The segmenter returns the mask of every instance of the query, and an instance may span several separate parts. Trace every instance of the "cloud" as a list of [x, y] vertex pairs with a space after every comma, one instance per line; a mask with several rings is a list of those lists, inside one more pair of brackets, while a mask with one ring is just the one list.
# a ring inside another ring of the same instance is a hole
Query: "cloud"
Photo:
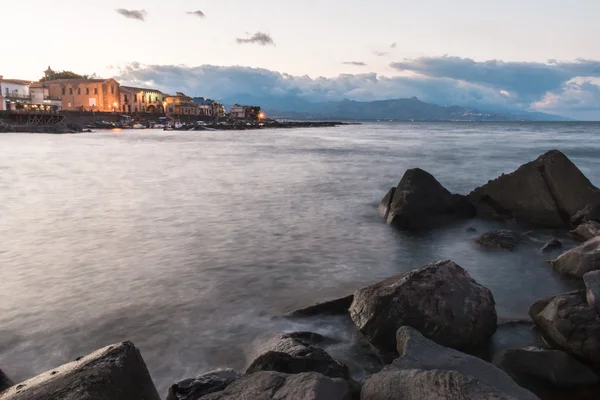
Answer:
[[262, 46], [271, 45], [276, 45], [270, 35], [261, 32], [257, 32], [249, 38], [237, 38], [236, 41], [239, 44], [258, 44]]
[[121, 15], [127, 18], [132, 19], [143, 21], [145, 21], [145, 18], [147, 14], [145, 10], [133, 10], [121, 9], [117, 9], [116, 12]]
[[374, 51], [373, 53], [377, 56], [382, 57], [388, 55], [388, 52], [384, 52]]
[[205, 16], [205, 15], [202, 11], [198, 10], [194, 11], [187, 12], [188, 15], [192, 15], [200, 18], [204, 18]]
[[[155, 87], [166, 92], [182, 91], [218, 99], [235, 99], [254, 98], [266, 102], [293, 104], [299, 107], [305, 102], [317, 102], [347, 99], [364, 101], [416, 97], [422, 100], [442, 105], [459, 105], [489, 110], [537, 111], [550, 112], [575, 118], [600, 119], [600, 72], [597, 67], [600, 63], [592, 60], [580, 60], [572, 62], [540, 63], [472, 62], [479, 65], [471, 65], [471, 74], [461, 72], [450, 62], [450, 66], [442, 67], [438, 65], [433, 67], [422, 59], [403, 60], [401, 70], [416, 72], [409, 76], [385, 76], [374, 73], [344, 74], [332, 78], [301, 76], [295, 76], [266, 69], [237, 66], [224, 66], [204, 65], [192, 67], [173, 65], [143, 65], [135, 62], [120, 69], [117, 79], [124, 84]], [[443, 64], [445, 57], [440, 57], [437, 61]], [[345, 63], [360, 63], [360, 61], [349, 61]]]
[[346, 61], [342, 63], [346, 65], [361, 66], [366, 66], [367, 64], [363, 62], [355, 61]]
[[395, 42], [391, 44], [390, 47], [391, 48], [396, 48], [397, 47], [397, 43]]

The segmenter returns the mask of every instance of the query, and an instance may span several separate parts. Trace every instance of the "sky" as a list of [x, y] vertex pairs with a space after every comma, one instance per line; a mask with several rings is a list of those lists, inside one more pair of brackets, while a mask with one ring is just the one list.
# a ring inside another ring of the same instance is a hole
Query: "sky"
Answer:
[[21, 79], [38, 79], [47, 67], [116, 78], [122, 83], [153, 86], [166, 91], [178, 91], [219, 99], [251, 94], [257, 97], [294, 97], [312, 101], [348, 99], [361, 100], [412, 97], [439, 104], [549, 112], [579, 119], [600, 119], [600, 25], [597, 21], [600, 5], [599, 0], [372, 0], [368, 1], [348, 0], [256, 0], [249, 2], [234, 0], [104, 0], [100, 2], [86, 2], [79, 0], [2, 0], [0, 15], [5, 32], [15, 32], [14, 40], [4, 40], [0, 64], [0, 76]]

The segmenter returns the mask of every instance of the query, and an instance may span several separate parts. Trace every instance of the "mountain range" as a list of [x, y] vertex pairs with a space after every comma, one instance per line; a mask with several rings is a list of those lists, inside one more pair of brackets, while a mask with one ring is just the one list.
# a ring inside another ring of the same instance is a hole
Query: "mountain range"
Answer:
[[249, 95], [243, 95], [228, 99], [221, 99], [225, 105], [237, 103], [241, 104], [260, 105], [270, 118], [305, 119], [321, 120], [326, 119], [357, 120], [435, 121], [518, 121], [522, 120], [535, 121], [569, 121], [569, 119], [560, 116], [538, 112], [528, 112], [512, 110], [480, 110], [475, 108], [458, 106], [442, 106], [422, 101], [415, 97], [410, 98], [370, 101], [362, 101], [346, 100], [326, 102], [310, 102], [298, 97], [269, 97], [261, 98]]

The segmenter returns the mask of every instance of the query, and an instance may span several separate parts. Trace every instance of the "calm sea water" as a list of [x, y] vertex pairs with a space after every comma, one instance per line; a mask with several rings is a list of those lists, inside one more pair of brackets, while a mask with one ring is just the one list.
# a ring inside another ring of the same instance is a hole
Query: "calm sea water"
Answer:
[[554, 147], [565, 152], [596, 185], [600, 185], [600, 124], [569, 123], [399, 123], [385, 123], [322, 129], [176, 133], [159, 131], [124, 131], [62, 136], [17, 134], [0, 134], [0, 367], [20, 381], [113, 342], [132, 340], [141, 350], [162, 395], [172, 382], [221, 366], [243, 368], [253, 341], [264, 332], [295, 329], [315, 329], [347, 339], [334, 321], [314, 327], [271, 319], [284, 312], [328, 298], [347, 294], [362, 286], [439, 259], [451, 259], [467, 269], [473, 277], [493, 291], [501, 320], [527, 318], [527, 309], [537, 298], [565, 291], [579, 284], [558, 278], [544, 262], [549, 256], [539, 254], [537, 244], [513, 253], [486, 252], [473, 246], [467, 225], [483, 231], [500, 225], [475, 220], [417, 235], [400, 232], [382, 222], [375, 209], [389, 187], [397, 184], [405, 169], [418, 166], [434, 174], [449, 190], [464, 193]]

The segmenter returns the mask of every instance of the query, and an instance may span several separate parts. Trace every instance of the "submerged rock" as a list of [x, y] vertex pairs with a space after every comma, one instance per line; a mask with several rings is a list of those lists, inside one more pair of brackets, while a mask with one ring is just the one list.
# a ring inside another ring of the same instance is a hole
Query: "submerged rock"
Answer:
[[195, 378], [183, 380], [173, 385], [169, 388], [168, 394], [166, 400], [197, 400], [206, 395], [223, 390], [233, 382], [241, 377], [241, 374], [232, 369], [220, 369], [203, 374]]
[[70, 363], [66, 364], [11, 387], [2, 394], [2, 400], [34, 400], [45, 399], [68, 400], [74, 399], [89, 400], [101, 399], [122, 400], [142, 399], [147, 400], [161, 400], [139, 351], [131, 342], [124, 342], [106, 347]]
[[330, 377], [347, 379], [349, 375], [347, 366], [340, 362], [335, 360], [324, 350], [314, 345], [315, 341], [313, 338], [322, 339], [320, 335], [307, 332], [301, 333], [289, 333], [277, 335], [266, 342], [260, 347], [254, 356], [252, 361], [246, 371], [247, 374], [259, 371], [276, 371], [284, 373], [295, 374], [306, 372], [316, 372]]
[[309, 317], [321, 315], [343, 315], [348, 314], [348, 310], [353, 300], [353, 294], [344, 297], [322, 302], [317, 304], [296, 310], [286, 314], [286, 317], [291, 317], [295, 318], [304, 317]]
[[504, 174], [471, 192], [467, 197], [476, 208], [478, 215], [482, 217], [492, 217], [506, 219], [514, 219], [520, 222], [546, 227], [562, 227], [570, 225], [570, 219], [588, 204], [592, 207], [600, 204], [600, 190], [594, 186], [585, 176], [564, 154], [557, 150], [551, 150], [531, 162], [524, 164], [515, 171], [509, 174]]
[[328, 400], [351, 400], [351, 393], [347, 382], [342, 379], [333, 379], [317, 373], [304, 373], [291, 375], [270, 371], [264, 371], [247, 375], [229, 385], [225, 390], [204, 396], [201, 400]]
[[350, 309], [350, 315], [359, 330], [372, 345], [384, 352], [393, 352], [396, 347], [395, 331], [402, 326], [411, 326], [419, 330], [427, 337], [442, 345], [462, 349], [474, 347], [489, 339], [496, 330], [497, 319], [494, 300], [491, 292], [471, 278], [465, 270], [451, 261], [442, 261], [427, 265], [419, 269], [398, 275], [357, 291]]
[[583, 223], [578, 226], [573, 230], [569, 232], [570, 234], [578, 239], [585, 241], [592, 239], [592, 238], [600, 236], [600, 223], [595, 221], [588, 221]]
[[554, 250], [562, 248], [562, 242], [560, 241], [556, 238], [553, 238], [544, 244], [544, 246], [539, 250], [544, 253], [553, 251]]
[[583, 278], [586, 288], [586, 297], [588, 304], [592, 307], [594, 307], [597, 313], [600, 314], [600, 271], [595, 271], [584, 274]]
[[560, 295], [547, 297], [536, 302], [529, 308], [529, 315], [538, 326], [546, 338], [551, 340], [552, 344], [579, 358], [588, 362], [596, 368], [600, 368], [600, 316], [593, 307], [588, 304], [585, 289]]
[[500, 230], [494, 231], [487, 232], [474, 239], [474, 242], [480, 245], [491, 249], [514, 250], [518, 245], [520, 243], [524, 242], [527, 238], [526, 236], [509, 230]]
[[584, 274], [591, 271], [600, 270], [600, 237], [597, 237], [588, 241], [583, 244], [564, 253], [551, 263], [555, 271], [561, 274], [579, 278], [582, 278]]
[[536, 379], [558, 387], [570, 387], [594, 385], [599, 382], [598, 376], [589, 368], [567, 353], [559, 350], [550, 350], [531, 347], [522, 349], [506, 349], [497, 354], [494, 360], [494, 364], [506, 372], [521, 386], [535, 388], [537, 383]]
[[452, 194], [446, 189], [429, 173], [419, 168], [407, 170], [396, 188], [392, 188], [386, 195], [379, 206], [379, 212], [386, 220], [388, 224], [392, 224], [405, 229], [415, 229], [435, 227], [458, 217], [473, 216], [474, 210], [463, 195]]
[[381, 372], [366, 378], [363, 384], [361, 395], [361, 400], [410, 400], [433, 399], [437, 400], [448, 399], [538, 399], [535, 395], [520, 387], [502, 370], [476, 357], [437, 344], [421, 335], [416, 329], [407, 326], [399, 329], [397, 333], [399, 358]]
[[14, 383], [0, 368], [0, 392], [4, 391], [5, 390], [14, 385]]

